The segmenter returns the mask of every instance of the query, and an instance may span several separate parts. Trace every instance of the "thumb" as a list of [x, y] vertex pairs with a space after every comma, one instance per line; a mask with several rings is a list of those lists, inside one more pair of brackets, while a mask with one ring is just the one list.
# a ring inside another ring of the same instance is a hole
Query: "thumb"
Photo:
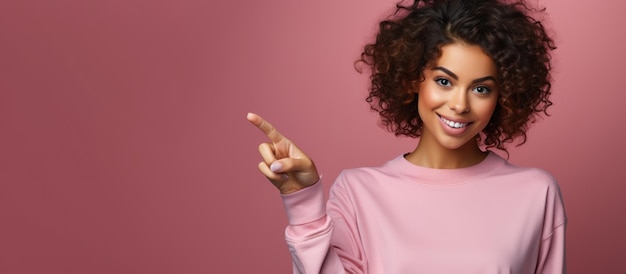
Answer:
[[313, 164], [311, 160], [309, 159], [285, 158], [272, 162], [270, 166], [271, 171], [275, 173], [300, 172], [313, 172], [315, 169]]

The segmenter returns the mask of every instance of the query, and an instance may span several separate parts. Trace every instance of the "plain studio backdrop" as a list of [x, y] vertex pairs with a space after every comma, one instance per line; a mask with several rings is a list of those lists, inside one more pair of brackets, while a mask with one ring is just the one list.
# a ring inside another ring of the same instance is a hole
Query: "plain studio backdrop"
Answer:
[[[145, 0], [86, 1], [82, 0], [9, 0], [0, 2], [0, 273], [289, 273], [292, 265], [283, 237], [286, 219], [278, 193], [257, 170], [257, 145], [266, 138], [244, 119], [248, 111], [260, 113], [314, 158], [324, 178], [326, 192], [341, 169], [380, 164], [415, 147], [416, 140], [396, 137], [377, 126], [378, 117], [365, 102], [369, 75], [357, 73], [352, 66], [364, 44], [371, 40], [378, 21], [393, 11], [395, 0], [294, 1], [288, 0], [255, 1]], [[625, 273], [626, 226], [624, 117], [626, 90], [624, 86], [626, 3], [615, 0], [596, 2], [547, 0], [531, 4], [547, 7], [547, 24], [556, 39], [552, 116], [533, 125], [526, 145], [511, 149], [510, 161], [519, 165], [540, 167], [552, 173], [560, 182], [569, 220], [567, 247], [569, 273]]]

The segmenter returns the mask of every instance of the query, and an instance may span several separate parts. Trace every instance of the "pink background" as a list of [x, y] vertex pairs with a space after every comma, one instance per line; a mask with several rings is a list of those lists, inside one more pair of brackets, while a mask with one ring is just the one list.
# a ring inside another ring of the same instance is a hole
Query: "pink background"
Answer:
[[[352, 66], [362, 45], [370, 39], [377, 20], [390, 11], [396, 0], [295, 1], [135, 0], [93, 1], [72, 0], [0, 2], [0, 273], [289, 273], [290, 257], [282, 236], [287, 221], [277, 192], [257, 171], [257, 145], [266, 139], [244, 119], [249, 110], [267, 118], [315, 159], [325, 178], [326, 190], [341, 169], [379, 164], [414, 147], [415, 140], [395, 137], [376, 126], [377, 118], [364, 101], [368, 76], [356, 73]], [[623, 82], [626, 60], [624, 1], [610, 0], [594, 6], [585, 1], [546, 0], [551, 27], [556, 33], [557, 49], [552, 117], [538, 122], [531, 130], [528, 144], [510, 151], [512, 163], [541, 167], [553, 173], [560, 182], [570, 220], [567, 247], [569, 273], [625, 273], [623, 259], [626, 252], [625, 185], [623, 112], [626, 95]]]

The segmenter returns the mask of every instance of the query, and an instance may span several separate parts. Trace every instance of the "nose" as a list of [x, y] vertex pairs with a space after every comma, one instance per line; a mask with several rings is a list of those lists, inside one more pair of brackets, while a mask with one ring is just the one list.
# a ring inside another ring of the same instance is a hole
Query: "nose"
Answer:
[[459, 114], [468, 112], [470, 110], [469, 106], [468, 97], [468, 93], [463, 90], [459, 89], [451, 93], [448, 103], [449, 108]]

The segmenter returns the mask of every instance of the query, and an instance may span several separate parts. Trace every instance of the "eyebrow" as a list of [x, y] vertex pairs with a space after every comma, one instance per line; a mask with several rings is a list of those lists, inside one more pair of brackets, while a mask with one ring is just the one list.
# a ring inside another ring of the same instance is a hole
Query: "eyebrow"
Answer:
[[[451, 77], [457, 80], [459, 79], [457, 75], [452, 72], [444, 67], [443, 67], [437, 66], [439, 67], [435, 67], [431, 70], [439, 70], [447, 74]], [[495, 77], [491, 76], [487, 76], [476, 79], [475, 78], [472, 82], [472, 84], [484, 82], [490, 80], [491, 80], [497, 83]]]

